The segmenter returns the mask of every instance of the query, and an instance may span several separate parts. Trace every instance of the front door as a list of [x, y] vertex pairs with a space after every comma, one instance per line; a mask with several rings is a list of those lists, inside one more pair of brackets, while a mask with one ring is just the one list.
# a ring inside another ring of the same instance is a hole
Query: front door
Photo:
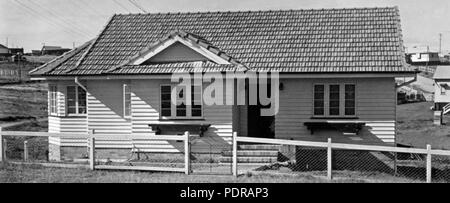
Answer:
[[[261, 116], [261, 109], [264, 108], [270, 108], [270, 104], [266, 106], [264, 106], [259, 103], [259, 98], [258, 100], [258, 105], [249, 105], [248, 108], [248, 133], [249, 137], [266, 138], [275, 138], [275, 116]], [[271, 83], [267, 84], [267, 92], [268, 90], [267, 96], [268, 94], [270, 98], [270, 84]], [[259, 96], [259, 84], [258, 86], [258, 98]]]

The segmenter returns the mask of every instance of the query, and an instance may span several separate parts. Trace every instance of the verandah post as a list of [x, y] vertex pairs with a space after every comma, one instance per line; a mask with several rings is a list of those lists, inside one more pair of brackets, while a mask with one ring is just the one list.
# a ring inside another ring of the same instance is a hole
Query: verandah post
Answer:
[[427, 183], [431, 183], [432, 179], [432, 172], [431, 155], [431, 145], [427, 145], [427, 149], [426, 166], [426, 181]]
[[327, 152], [327, 178], [328, 180], [332, 180], [332, 145], [331, 138], [328, 139]]
[[94, 130], [90, 130], [89, 133], [89, 160], [90, 168], [91, 170], [95, 170], [95, 139], [94, 135], [95, 131]]
[[4, 160], [4, 156], [6, 156], [6, 154], [4, 154], [3, 143], [2, 127], [0, 127], [0, 162], [3, 162]]
[[233, 176], [237, 177], [238, 173], [237, 162], [237, 132], [233, 132], [232, 141], [232, 172]]
[[184, 135], [185, 137], [184, 143], [185, 145], [185, 174], [188, 175], [190, 174], [191, 167], [190, 166], [190, 135], [188, 131], [186, 131]]
[[28, 160], [28, 142], [26, 139], [24, 142], [24, 153], [23, 157], [25, 162], [29, 161]]

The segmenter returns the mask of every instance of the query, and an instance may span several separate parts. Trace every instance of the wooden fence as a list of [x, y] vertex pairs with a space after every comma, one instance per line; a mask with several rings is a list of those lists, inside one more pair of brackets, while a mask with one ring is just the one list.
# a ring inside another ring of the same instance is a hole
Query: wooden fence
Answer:
[[[30, 132], [16, 131], [3, 131], [0, 127], [0, 161], [6, 161], [6, 141], [3, 136], [30, 137], [49, 137], [72, 138], [83, 138], [88, 139], [89, 155], [89, 166], [91, 170], [100, 169], [125, 170], [158, 171], [183, 172], [186, 174], [191, 174], [190, 155], [190, 135], [187, 131], [184, 136], [170, 135], [142, 136], [129, 135], [129, 136], [114, 137], [114, 140], [121, 139], [125, 140], [136, 139], [145, 139], [171, 141], [184, 141], [184, 168], [162, 167], [136, 166], [123, 166], [101, 165], [96, 165], [95, 150], [96, 139], [102, 139], [113, 138], [110, 136], [98, 135], [92, 130], [85, 134], [67, 133]], [[450, 150], [440, 150], [432, 149], [428, 144], [426, 149], [414, 148], [406, 148], [383, 146], [360, 145], [352, 144], [332, 143], [332, 139], [328, 139], [328, 142], [316, 142], [273, 139], [245, 137], [239, 137], [234, 131], [232, 142], [232, 171], [234, 176], [238, 176], [238, 143], [253, 143], [279, 145], [284, 145], [321, 148], [326, 149], [327, 153], [327, 179], [332, 180], [332, 149], [350, 150], [372, 151], [398, 153], [421, 154], [426, 154], [426, 182], [431, 182], [432, 160], [432, 155], [450, 156]], [[24, 146], [25, 152], [27, 152], [27, 144], [25, 141]], [[27, 158], [27, 153], [25, 153], [24, 158]]]
[[432, 155], [437, 155], [450, 156], [450, 150], [432, 150], [429, 144], [426, 149], [414, 148], [406, 148], [383, 146], [359, 145], [354, 144], [350, 144], [332, 143], [332, 139], [328, 139], [328, 142], [318, 142], [298, 141], [275, 139], [258, 138], [246, 137], [238, 137], [235, 132], [233, 135], [233, 168], [232, 166], [234, 176], [238, 176], [237, 150], [238, 142], [243, 143], [257, 143], [262, 144], [285, 145], [295, 146], [310, 147], [314, 147], [327, 149], [327, 177], [330, 181], [332, 178], [332, 149], [354, 150], [365, 151], [373, 151], [386, 152], [399, 153], [422, 154], [426, 154], [426, 180], [429, 184], [431, 181], [431, 173], [432, 169], [431, 160]]
[[[0, 126], [0, 161], [2, 162], [6, 161], [6, 141], [3, 136], [26, 137], [48, 137], [71, 138], [84, 138], [88, 140], [89, 156], [89, 167], [91, 170], [100, 169], [107, 170], [105, 169], [118, 170], [128, 170], [151, 171], [159, 171], [182, 172], [186, 174], [190, 174], [191, 170], [190, 161], [190, 135], [188, 131], [183, 135], [185, 136], [171, 135], [143, 136], [133, 136], [135, 135], [116, 137], [100, 135], [96, 135], [94, 130], [88, 131], [90, 132], [86, 134], [68, 133], [59, 133], [37, 132], [13, 131], [2, 131]], [[183, 141], [185, 153], [184, 154], [184, 160], [185, 168], [162, 167], [142, 166], [123, 166], [101, 165], [96, 165], [95, 151], [95, 147], [96, 139], [107, 139], [112, 138], [115, 140], [147, 139], [148, 140], [175, 141]], [[24, 145], [24, 160], [28, 160], [28, 154], [27, 143], [25, 140]]]

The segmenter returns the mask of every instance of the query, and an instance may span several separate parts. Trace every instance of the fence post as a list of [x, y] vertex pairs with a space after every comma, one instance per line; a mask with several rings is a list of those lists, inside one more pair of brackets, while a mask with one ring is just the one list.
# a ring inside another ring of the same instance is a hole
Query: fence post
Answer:
[[238, 173], [237, 162], [237, 132], [233, 132], [232, 141], [232, 172], [233, 176], [237, 177]]
[[0, 162], [3, 162], [4, 160], [4, 156], [6, 156], [6, 154], [4, 154], [3, 143], [2, 127], [0, 127]]
[[328, 180], [332, 180], [332, 142], [331, 138], [328, 139], [327, 152], [327, 178]]
[[89, 160], [90, 168], [91, 170], [95, 170], [95, 143], [94, 130], [90, 130], [89, 133]]
[[426, 167], [426, 181], [427, 183], [431, 183], [432, 179], [432, 172], [431, 155], [431, 146], [429, 145], [427, 145], [427, 150]]
[[188, 131], [186, 131], [184, 135], [185, 135], [185, 143], [184, 141], [185, 147], [185, 174], [188, 175], [189, 175], [191, 170], [190, 163], [190, 135]]
[[26, 139], [24, 142], [24, 156], [23, 157], [25, 162], [29, 161], [28, 160], [28, 142]]

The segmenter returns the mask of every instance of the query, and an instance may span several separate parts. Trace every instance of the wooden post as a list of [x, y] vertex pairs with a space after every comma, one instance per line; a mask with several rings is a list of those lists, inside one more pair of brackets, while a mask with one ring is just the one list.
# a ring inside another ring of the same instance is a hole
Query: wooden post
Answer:
[[0, 162], [3, 162], [4, 160], [4, 156], [6, 156], [6, 154], [4, 154], [3, 143], [2, 127], [0, 127]]
[[233, 176], [237, 177], [238, 173], [237, 162], [237, 132], [233, 132], [232, 141], [232, 172]]
[[89, 138], [89, 158], [90, 168], [91, 170], [95, 170], [95, 145], [94, 130], [91, 130], [89, 133], [90, 137]]
[[332, 147], [331, 147], [332, 145], [331, 138], [328, 139], [327, 154], [327, 176], [328, 180], [332, 180]]
[[26, 139], [24, 142], [24, 153], [23, 158], [26, 163], [28, 160], [28, 142]]
[[431, 146], [429, 145], [427, 145], [427, 149], [426, 166], [426, 181], [427, 183], [431, 183], [432, 179], [432, 172], [431, 155]]
[[185, 147], [185, 174], [188, 175], [189, 175], [191, 171], [190, 162], [190, 135], [188, 131], [186, 131], [184, 135], [185, 135], [185, 143], [184, 141]]

